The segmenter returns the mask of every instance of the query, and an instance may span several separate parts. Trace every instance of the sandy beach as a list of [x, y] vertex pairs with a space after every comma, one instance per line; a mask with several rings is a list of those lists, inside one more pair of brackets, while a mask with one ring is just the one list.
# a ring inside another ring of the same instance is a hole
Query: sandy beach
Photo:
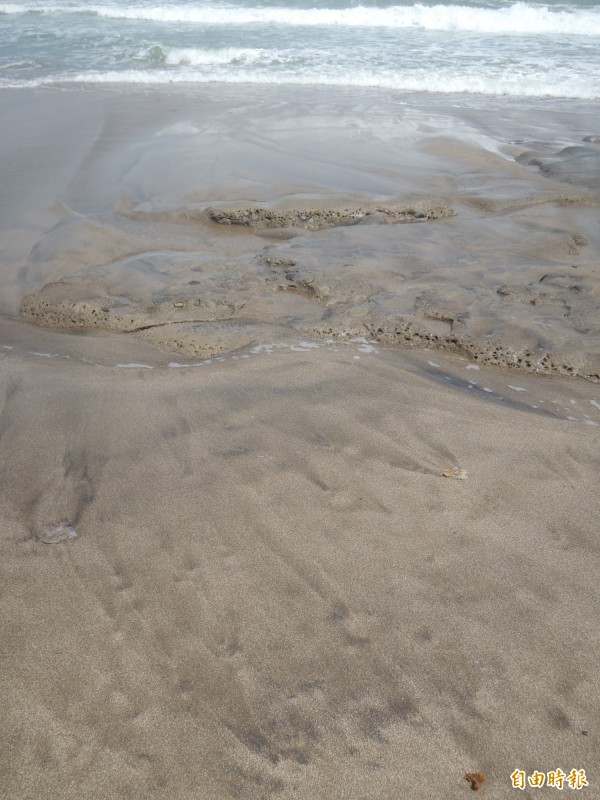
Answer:
[[[598, 591], [600, 491], [600, 131], [594, 103], [538, 101], [531, 110], [509, 98], [458, 108], [444, 100], [356, 90], [209, 86], [194, 94], [40, 89], [2, 91], [0, 218], [0, 434], [0, 643], [0, 797], [10, 800], [235, 800], [305, 800], [554, 797], [553, 787], [513, 789], [511, 773], [586, 770], [581, 797], [598, 797], [600, 598]], [[465, 773], [484, 772], [486, 781], [475, 796]]]

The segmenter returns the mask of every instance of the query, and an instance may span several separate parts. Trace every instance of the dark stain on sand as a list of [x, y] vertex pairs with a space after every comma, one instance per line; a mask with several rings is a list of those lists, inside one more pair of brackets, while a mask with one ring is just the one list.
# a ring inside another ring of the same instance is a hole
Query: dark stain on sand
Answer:
[[549, 713], [550, 721], [554, 727], [560, 730], [566, 730], [571, 727], [569, 718], [568, 717], [563, 710], [558, 707], [550, 709]]
[[387, 742], [384, 730], [395, 723], [411, 721], [418, 713], [417, 705], [409, 698], [400, 697], [392, 700], [383, 708], [372, 706], [365, 708], [360, 714], [359, 728], [363, 734], [369, 738], [379, 742]]
[[414, 638], [420, 641], [425, 642], [429, 642], [433, 640], [433, 635], [430, 629], [426, 628], [421, 628], [414, 634]]
[[341, 603], [335, 603], [332, 611], [329, 618], [333, 621], [337, 622], [342, 621], [348, 619], [350, 613], [348, 608], [345, 604]]

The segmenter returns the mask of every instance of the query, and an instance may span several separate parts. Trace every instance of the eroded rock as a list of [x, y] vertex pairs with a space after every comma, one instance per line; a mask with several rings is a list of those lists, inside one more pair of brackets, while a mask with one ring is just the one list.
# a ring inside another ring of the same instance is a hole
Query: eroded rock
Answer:
[[21, 304], [21, 313], [23, 317], [41, 326], [71, 329], [96, 329], [129, 332], [171, 323], [231, 319], [245, 304], [237, 298], [225, 299], [214, 299], [196, 293], [186, 296], [182, 294], [157, 296], [146, 302], [143, 298], [110, 295], [108, 288], [97, 283], [90, 285], [90, 281], [71, 279], [49, 283], [41, 289], [24, 297]]
[[452, 208], [444, 203], [429, 203], [420, 199], [412, 205], [398, 204], [368, 204], [337, 206], [322, 206], [324, 205], [290, 207], [285, 205], [272, 207], [260, 205], [249, 206], [225, 205], [206, 209], [207, 218], [216, 224], [245, 226], [259, 229], [268, 228], [297, 228], [315, 231], [333, 227], [363, 223], [367, 221], [371, 224], [382, 223], [401, 223], [422, 222], [451, 216], [455, 213]]

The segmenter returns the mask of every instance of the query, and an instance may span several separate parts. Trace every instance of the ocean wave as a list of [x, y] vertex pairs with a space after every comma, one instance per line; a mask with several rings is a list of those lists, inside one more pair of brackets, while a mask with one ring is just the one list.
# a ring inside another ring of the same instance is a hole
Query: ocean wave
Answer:
[[232, 47], [208, 49], [196, 48], [171, 48], [157, 45], [144, 52], [144, 56], [152, 62], [172, 66], [187, 66], [246, 65], [259, 64], [269, 65], [282, 62], [283, 58], [279, 53], [260, 48], [236, 48]]
[[417, 28], [442, 31], [464, 31], [495, 34], [525, 34], [529, 35], [556, 34], [584, 36], [596, 36], [600, 34], [600, 8], [558, 9], [519, 1], [503, 8], [492, 8], [442, 4], [430, 6], [419, 4], [381, 8], [358, 6], [343, 8], [318, 8], [306, 9], [275, 7], [259, 7], [252, 9], [244, 7], [172, 6], [165, 5], [143, 6], [95, 5], [19, 5], [12, 3], [0, 3], [0, 14], [45, 13], [91, 14], [107, 18], [149, 21], [163, 23], [180, 23], [208, 25], [249, 25], [322, 26], [402, 28]]
[[203, 85], [208, 83], [294, 85], [314, 85], [387, 89], [402, 92], [445, 94], [470, 94], [490, 96], [534, 97], [594, 100], [600, 99], [600, 82], [596, 76], [552, 76], [542, 73], [510, 77], [505, 75], [432, 74], [425, 70], [418, 74], [399, 75], [391, 73], [360, 71], [345, 75], [322, 72], [317, 77], [312, 74], [244, 70], [242, 72], [198, 70], [184, 66], [175, 72], [168, 70], [132, 70], [82, 73], [74, 75], [63, 74], [25, 81], [0, 81], [0, 87], [11, 88], [69, 85], [125, 84], [154, 86], [183, 85]]

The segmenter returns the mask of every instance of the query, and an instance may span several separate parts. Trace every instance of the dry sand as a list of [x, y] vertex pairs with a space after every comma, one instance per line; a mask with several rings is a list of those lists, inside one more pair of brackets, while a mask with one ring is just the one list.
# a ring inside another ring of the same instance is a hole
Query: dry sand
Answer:
[[[310, 96], [233, 99], [223, 90], [199, 99], [164, 95], [152, 98], [81, 92], [4, 92], [1, 152], [13, 177], [0, 188], [0, 263], [3, 279], [0, 326], [0, 494], [1, 644], [0, 797], [10, 800], [158, 800], [459, 798], [472, 796], [465, 772], [484, 771], [483, 798], [510, 798], [512, 771], [586, 770], [590, 785], [581, 796], [598, 797], [600, 728], [599, 467], [600, 387], [593, 379], [541, 375], [543, 353], [576, 353], [566, 366], [589, 371], [600, 351], [593, 324], [600, 281], [598, 207], [591, 169], [582, 179], [557, 156], [575, 126], [566, 113], [546, 111], [545, 171], [526, 163], [539, 121], [505, 107], [492, 147], [490, 115], [396, 107], [376, 96]], [[391, 202], [453, 209], [454, 215], [411, 224], [375, 222], [318, 230], [302, 228], [297, 209], [382, 206]], [[56, 308], [96, 302], [108, 319], [160, 317], [161, 326], [91, 325], [79, 307], [75, 322], [20, 314], [44, 291]], [[204, 209], [231, 206], [293, 209], [294, 221], [277, 228], [214, 224]], [[424, 329], [429, 350], [398, 348], [390, 325]], [[546, 295], [535, 302], [519, 295], [508, 313], [497, 288], [509, 285]], [[506, 349], [494, 358], [485, 349], [485, 320]], [[536, 354], [534, 365], [506, 361], [521, 348]], [[551, 797], [556, 789], [526, 789], [521, 798]], [[477, 351], [444, 344], [464, 333]], [[579, 290], [559, 276], [569, 270], [583, 274]], [[596, 134], [582, 110], [577, 136]], [[60, 525], [78, 536], [49, 544]], [[400, 124], [408, 147], [401, 154], [392, 124]], [[545, 325], [545, 348], [530, 332]]]

